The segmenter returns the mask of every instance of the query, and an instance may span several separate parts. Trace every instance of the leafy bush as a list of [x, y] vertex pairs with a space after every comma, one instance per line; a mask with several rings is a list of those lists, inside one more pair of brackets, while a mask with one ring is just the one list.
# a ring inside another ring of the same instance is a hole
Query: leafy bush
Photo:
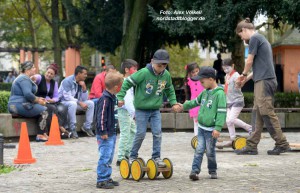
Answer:
[[254, 94], [252, 93], [247, 92], [243, 93], [244, 95], [245, 108], [252, 108], [253, 106]]
[[6, 91], [0, 91], [0, 113], [8, 113], [8, 111], [7, 106], [10, 94], [10, 92]]
[[274, 106], [277, 108], [283, 108], [287, 107], [294, 108], [300, 107], [300, 94], [298, 93], [275, 93], [275, 101]]
[[[276, 108], [296, 108], [300, 107], [300, 94], [298, 93], [275, 93], [275, 97], [274, 106]], [[252, 93], [244, 93], [245, 106], [246, 108], [250, 108], [253, 107], [254, 94]]]
[[0, 83], [0, 91], [11, 91], [11, 89], [12, 83]]

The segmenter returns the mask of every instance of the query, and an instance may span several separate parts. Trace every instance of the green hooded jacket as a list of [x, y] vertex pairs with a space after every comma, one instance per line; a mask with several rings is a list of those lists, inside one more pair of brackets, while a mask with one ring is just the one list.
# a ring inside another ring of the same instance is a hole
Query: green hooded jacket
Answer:
[[198, 114], [198, 123], [200, 126], [209, 127], [214, 127], [215, 130], [221, 131], [224, 124], [226, 120], [226, 96], [222, 87], [218, 87], [212, 90], [204, 90], [196, 99], [189, 101], [187, 101], [183, 104], [184, 110], [188, 110], [197, 106], [201, 106]]
[[117, 95], [118, 101], [123, 101], [126, 94], [126, 91], [132, 87], [134, 87], [134, 105], [135, 109], [146, 110], [156, 110], [160, 108], [163, 102], [163, 95], [166, 95], [171, 105], [173, 105], [177, 103], [175, 92], [170, 74], [166, 69], [161, 73], [157, 75], [154, 72], [151, 64], [148, 64], [146, 67], [141, 69], [130, 76], [123, 82], [122, 87], [120, 91]]

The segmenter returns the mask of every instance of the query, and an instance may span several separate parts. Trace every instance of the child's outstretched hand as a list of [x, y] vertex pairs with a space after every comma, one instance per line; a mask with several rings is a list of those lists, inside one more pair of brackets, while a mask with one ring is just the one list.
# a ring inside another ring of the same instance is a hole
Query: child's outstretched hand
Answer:
[[124, 105], [124, 101], [118, 101], [118, 107], [122, 107]]
[[172, 106], [172, 110], [176, 112], [181, 112], [183, 109], [183, 107], [181, 103], [178, 103]]
[[220, 136], [220, 132], [216, 130], [213, 130], [212, 135], [213, 138], [218, 138]]

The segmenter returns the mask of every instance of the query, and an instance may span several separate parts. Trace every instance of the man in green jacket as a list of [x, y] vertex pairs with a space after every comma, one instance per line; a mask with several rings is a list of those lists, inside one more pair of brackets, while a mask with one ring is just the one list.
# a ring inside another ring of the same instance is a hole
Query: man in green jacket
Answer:
[[121, 90], [117, 95], [119, 107], [124, 105], [124, 98], [128, 89], [134, 86], [134, 98], [135, 116], [137, 129], [130, 154], [129, 162], [132, 163], [132, 161], [138, 157], [138, 152], [145, 137], [148, 122], [150, 122], [151, 129], [153, 136], [153, 150], [152, 157], [159, 167], [167, 167], [160, 157], [161, 155], [161, 140], [162, 136], [161, 127], [161, 116], [159, 108], [160, 108], [163, 102], [163, 95], [166, 95], [174, 111], [180, 110], [180, 106], [177, 104], [176, 97], [170, 74], [166, 69], [169, 62], [169, 55], [167, 51], [162, 49], [160, 49], [155, 52], [150, 64], [128, 77], [123, 83]]
[[205, 66], [200, 69], [198, 76], [192, 77], [192, 80], [200, 80], [201, 84], [206, 88], [197, 98], [191, 101], [186, 101], [183, 105], [183, 109], [186, 110], [199, 106], [200, 108], [198, 115], [198, 144], [195, 151], [194, 158], [192, 166], [192, 170], [189, 177], [192, 180], [199, 180], [198, 176], [201, 170], [201, 166], [205, 149], [208, 160], [208, 171], [211, 179], [217, 179], [217, 168], [215, 148], [217, 140], [219, 136], [226, 119], [226, 97], [223, 88], [218, 86], [216, 82], [216, 77], [217, 73], [215, 69], [211, 67]]

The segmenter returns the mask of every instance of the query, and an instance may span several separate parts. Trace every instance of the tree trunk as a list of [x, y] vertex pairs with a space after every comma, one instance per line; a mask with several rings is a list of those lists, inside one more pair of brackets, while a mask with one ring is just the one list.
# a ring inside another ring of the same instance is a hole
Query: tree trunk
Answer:
[[[36, 30], [34, 26], [33, 15], [32, 16], [33, 11], [31, 7], [31, 4], [29, 0], [25, 2], [25, 6], [27, 11], [28, 19], [29, 28], [31, 36], [31, 43], [32, 48], [38, 49], [37, 48], [37, 41]], [[35, 59], [33, 56], [33, 63]]]
[[233, 46], [232, 55], [232, 59], [235, 65], [235, 69], [241, 74], [244, 68], [245, 62], [245, 57], [244, 55], [245, 51], [244, 42], [236, 35], [233, 39]]
[[[268, 24], [268, 29], [267, 34], [268, 40], [270, 44], [274, 43], [274, 32], [273, 25]], [[273, 23], [273, 19], [272, 18], [268, 18], [268, 23]]]
[[[74, 33], [73, 27], [67, 26], [66, 25], [65, 30], [66, 38], [68, 46], [69, 45], [74, 45], [75, 41], [74, 42], [74, 37], [75, 31]], [[66, 8], [65, 7], [63, 3], [62, 6], [62, 13], [63, 21], [67, 22], [69, 19], [68, 13]]]
[[121, 50], [121, 58], [122, 62], [125, 58], [129, 58], [137, 60], [140, 58], [139, 53], [140, 55], [140, 50], [138, 50], [138, 45], [139, 45], [142, 34], [142, 30], [146, 20], [147, 14], [147, 4], [148, 0], [137, 0], [139, 1], [131, 0], [125, 0], [125, 10], [123, 24], [123, 34]]
[[60, 41], [59, 24], [59, 17], [58, 0], [52, 0], [51, 6], [52, 22], [52, 37], [54, 53], [54, 62], [59, 66], [61, 70], [57, 73], [62, 76], [63, 68], [61, 60], [62, 62], [62, 57]]

